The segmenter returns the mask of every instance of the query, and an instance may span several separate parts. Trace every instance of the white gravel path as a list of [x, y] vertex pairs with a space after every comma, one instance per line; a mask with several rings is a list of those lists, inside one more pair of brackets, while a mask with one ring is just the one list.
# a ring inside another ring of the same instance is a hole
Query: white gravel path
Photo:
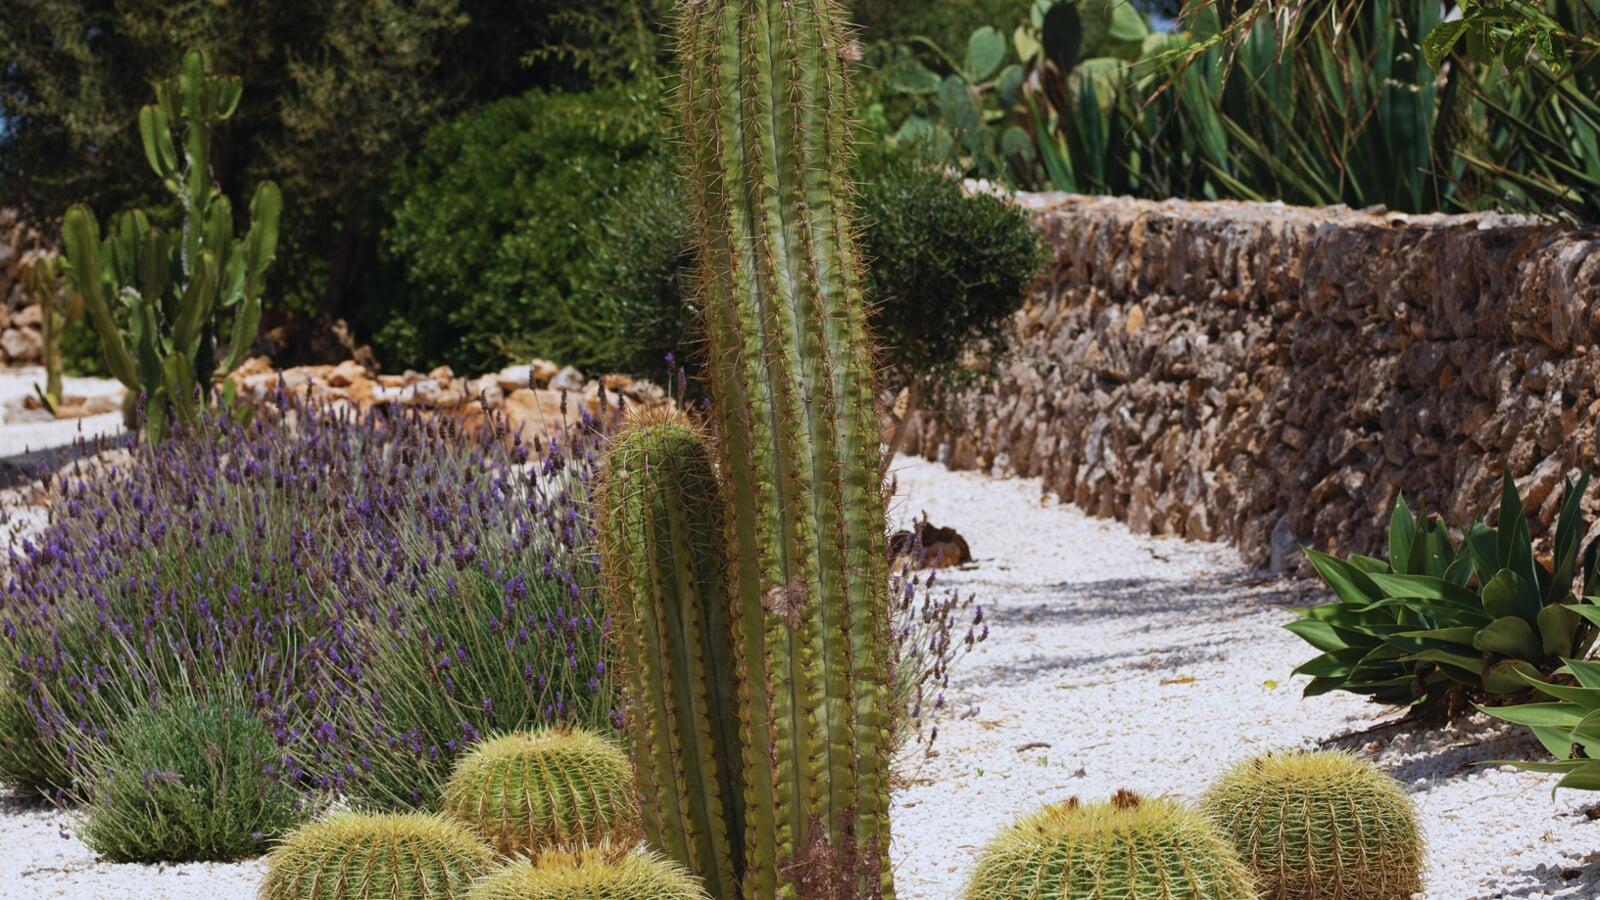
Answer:
[[[941, 573], [942, 581], [980, 594], [992, 635], [956, 672], [947, 702], [958, 711], [977, 705], [977, 714], [944, 722], [934, 756], [912, 764], [894, 800], [896, 878], [903, 900], [953, 900], [985, 840], [1018, 815], [1067, 796], [1100, 797], [1121, 787], [1193, 798], [1231, 762], [1271, 748], [1308, 745], [1379, 722], [1382, 711], [1343, 694], [1304, 701], [1289, 671], [1308, 654], [1302, 642], [1278, 627], [1291, 617], [1282, 607], [1316, 597], [1315, 586], [1287, 584], [1250, 571], [1225, 547], [1132, 535], [1118, 523], [1087, 518], [1074, 508], [1041, 501], [1036, 480], [996, 480], [903, 458], [895, 465], [902, 493], [894, 512], [905, 521], [925, 509], [936, 524], [954, 526], [968, 539], [978, 562], [964, 570]], [[1407, 784], [1419, 806], [1431, 851], [1426, 900], [1600, 896], [1600, 825], [1585, 814], [1600, 798], [1567, 792], [1553, 800], [1545, 776], [1470, 768], [1470, 762], [1529, 753], [1534, 747], [1516, 730], [1478, 718], [1435, 734], [1406, 733], [1367, 741], [1363, 748]], [[252, 897], [262, 863], [136, 866], [99, 863], [71, 833], [70, 816], [3, 798], [0, 805], [0, 898], [160, 898], [218, 900]]]
[[[1278, 626], [1293, 618], [1283, 607], [1320, 597], [1315, 585], [1283, 583], [1246, 569], [1227, 547], [1134, 535], [1117, 522], [1088, 518], [1075, 508], [1042, 501], [1038, 480], [998, 480], [902, 458], [895, 465], [902, 495], [894, 512], [904, 522], [925, 509], [935, 524], [955, 527], [970, 543], [977, 563], [939, 578], [980, 596], [993, 631], [955, 673], [947, 702], [958, 711], [977, 704], [977, 715], [943, 724], [934, 757], [917, 763], [896, 795], [893, 818], [897, 886], [904, 900], [956, 899], [982, 845], [1007, 822], [1044, 804], [1074, 796], [1098, 799], [1121, 787], [1193, 799], [1229, 764], [1263, 750], [1308, 745], [1378, 723], [1384, 711], [1347, 694], [1301, 699], [1302, 682], [1288, 673], [1309, 655], [1307, 645]], [[1535, 752], [1520, 730], [1479, 717], [1440, 734], [1412, 734], [1367, 742], [1363, 748], [1407, 785], [1418, 805], [1430, 848], [1427, 900], [1600, 896], [1600, 824], [1583, 814], [1600, 796], [1564, 792], [1553, 801], [1546, 776], [1470, 768], [1471, 762]]]
[[[43, 386], [46, 374], [41, 366], [0, 369], [0, 417], [4, 418], [0, 432], [0, 458], [28, 451], [70, 445], [81, 435], [84, 439], [119, 434], [124, 430], [121, 412], [117, 411], [74, 419], [56, 420], [43, 411], [28, 411], [21, 409], [24, 399], [33, 395], [35, 385]], [[125, 391], [121, 384], [112, 379], [67, 377], [63, 379], [63, 391], [69, 396], [91, 397], [119, 396]]]

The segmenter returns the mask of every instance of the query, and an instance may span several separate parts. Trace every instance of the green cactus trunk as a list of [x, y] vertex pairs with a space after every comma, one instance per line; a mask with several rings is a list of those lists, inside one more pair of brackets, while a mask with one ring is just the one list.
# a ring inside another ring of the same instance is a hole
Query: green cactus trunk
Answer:
[[852, 48], [838, 7], [827, 0], [690, 0], [683, 6], [681, 99], [711, 391], [728, 494], [729, 572], [745, 763], [745, 896], [754, 898], [892, 895], [889, 867], [886, 571], [878, 425], [874, 408], [872, 355], [848, 206], [851, 121], [846, 67]]
[[600, 505], [603, 590], [613, 627], [613, 658], [623, 674], [625, 714], [647, 841], [700, 876], [713, 897], [735, 897], [742, 869], [743, 798], [739, 783], [740, 752], [732, 638], [722, 577], [722, 503], [712, 458], [703, 436], [681, 417], [647, 414], [620, 433], [609, 452]]

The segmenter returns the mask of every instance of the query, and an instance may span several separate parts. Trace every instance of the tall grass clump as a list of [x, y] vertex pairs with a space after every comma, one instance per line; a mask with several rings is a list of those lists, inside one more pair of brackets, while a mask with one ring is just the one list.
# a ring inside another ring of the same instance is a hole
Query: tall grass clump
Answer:
[[488, 428], [463, 429], [454, 420], [379, 409], [357, 415], [280, 396], [247, 425], [210, 415], [156, 447], [138, 446], [109, 471], [60, 475], [50, 525], [12, 548], [10, 573], [0, 588], [0, 668], [12, 681], [0, 696], [0, 776], [28, 790], [84, 789], [85, 748], [113, 740], [113, 725], [132, 712], [176, 695], [208, 700], [239, 694], [280, 745], [269, 775], [390, 807], [432, 802], [456, 755], [483, 734], [545, 723], [607, 724], [612, 706], [599, 653], [601, 624], [591, 609], [595, 567], [582, 502], [599, 430], [583, 427], [572, 442], [547, 447], [534, 464], [522, 442]]
[[187, 698], [173, 698], [132, 714], [112, 728], [112, 742], [91, 752], [96, 758], [90, 804], [80, 836], [101, 857], [118, 862], [229, 860], [258, 853], [274, 838], [298, 823], [300, 798], [293, 787], [267, 774], [278, 751], [270, 732], [248, 707], [235, 701], [196, 702]]

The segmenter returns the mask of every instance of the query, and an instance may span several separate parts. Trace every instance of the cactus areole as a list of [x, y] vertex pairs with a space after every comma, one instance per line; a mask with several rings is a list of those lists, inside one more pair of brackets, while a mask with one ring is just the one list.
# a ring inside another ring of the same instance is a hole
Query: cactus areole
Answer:
[[888, 851], [889, 670], [884, 513], [879, 474], [880, 445], [873, 401], [873, 358], [848, 201], [851, 121], [847, 66], [854, 50], [839, 7], [828, 0], [686, 0], [681, 10], [682, 121], [709, 379], [728, 511], [726, 548], [744, 763], [744, 896], [751, 898], [892, 896]]

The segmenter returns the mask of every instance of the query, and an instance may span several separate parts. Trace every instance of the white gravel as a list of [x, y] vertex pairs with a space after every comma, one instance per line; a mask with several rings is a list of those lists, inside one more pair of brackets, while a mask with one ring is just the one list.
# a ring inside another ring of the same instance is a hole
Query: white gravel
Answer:
[[[124, 430], [121, 413], [117, 411], [73, 419], [55, 419], [44, 411], [23, 409], [24, 399], [34, 395], [34, 385], [44, 386], [46, 374], [41, 366], [0, 369], [0, 421], [0, 458], [28, 451], [70, 445], [81, 435], [84, 439], [119, 434]], [[88, 397], [119, 396], [124, 392], [124, 386], [112, 379], [67, 377], [63, 379], [63, 391], [68, 396]]]
[[[977, 563], [939, 578], [984, 600], [992, 635], [955, 671], [947, 703], [959, 712], [976, 704], [978, 713], [943, 724], [933, 758], [918, 762], [895, 797], [893, 819], [897, 888], [905, 900], [956, 898], [983, 844], [1004, 825], [1041, 805], [1074, 796], [1097, 799], [1121, 788], [1193, 799], [1232, 762], [1269, 749], [1310, 745], [1381, 722], [1385, 710], [1344, 694], [1302, 700], [1303, 681], [1288, 673], [1310, 655], [1305, 644], [1279, 626], [1293, 618], [1285, 608], [1321, 597], [1315, 585], [1285, 583], [1246, 569], [1234, 551], [1222, 546], [1134, 535], [1119, 523], [1088, 518], [1075, 508], [1043, 500], [1037, 479], [998, 480], [904, 458], [896, 463], [901, 495], [894, 513], [905, 521], [925, 510], [937, 525], [954, 526], [969, 542]], [[1427, 900], [1600, 896], [1600, 824], [1583, 814], [1600, 796], [1565, 792], [1553, 800], [1547, 776], [1470, 767], [1472, 762], [1535, 752], [1520, 730], [1478, 717], [1447, 730], [1370, 739], [1360, 746], [1405, 783], [1417, 803], [1430, 850]]]
[[[1310, 745], [1379, 723], [1384, 711], [1345, 694], [1302, 700], [1302, 682], [1287, 673], [1309, 654], [1301, 641], [1278, 627], [1292, 617], [1283, 607], [1315, 598], [1316, 586], [1288, 584], [1246, 569], [1228, 547], [1136, 536], [1117, 523], [1087, 518], [1074, 508], [1042, 501], [1037, 480], [996, 480], [903, 458], [896, 465], [901, 491], [895, 512], [904, 522], [925, 509], [936, 524], [955, 526], [971, 544], [977, 563], [939, 576], [983, 600], [992, 635], [955, 673], [947, 702], [958, 713], [942, 724], [935, 756], [912, 763], [894, 801], [896, 883], [904, 900], [956, 899], [984, 841], [1020, 814], [1068, 796], [1101, 797], [1120, 787], [1193, 799], [1231, 762], [1266, 749]], [[1479, 717], [1441, 731], [1386, 734], [1356, 743], [1404, 782], [1418, 804], [1431, 851], [1426, 900], [1600, 896], [1600, 827], [1586, 813], [1600, 798], [1565, 791], [1553, 800], [1546, 776], [1473, 768], [1472, 762], [1529, 753], [1535, 749], [1519, 730]], [[262, 875], [261, 862], [156, 866], [99, 864], [71, 832], [70, 816], [4, 798], [0, 811], [0, 898], [249, 898]]]

